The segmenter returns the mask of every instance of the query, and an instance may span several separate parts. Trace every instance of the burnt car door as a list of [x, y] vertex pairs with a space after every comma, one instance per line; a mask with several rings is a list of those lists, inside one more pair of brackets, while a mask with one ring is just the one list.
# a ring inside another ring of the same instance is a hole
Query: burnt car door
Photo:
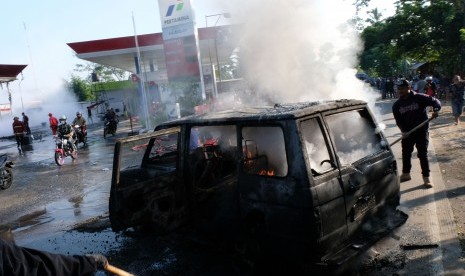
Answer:
[[296, 133], [293, 122], [284, 120], [259, 125], [247, 124], [241, 125], [240, 132], [242, 151], [241, 164], [239, 172], [239, 189], [241, 228], [241, 234], [244, 244], [244, 251], [251, 255], [262, 256], [271, 253], [286, 257], [299, 255], [303, 241], [308, 234], [308, 223], [302, 220], [306, 213], [303, 206], [307, 201], [308, 188], [306, 194], [299, 186], [300, 181], [296, 175], [305, 173], [298, 165], [292, 166], [293, 162], [299, 159], [299, 149], [289, 133]]
[[208, 239], [224, 239], [232, 238], [237, 228], [237, 219], [238, 211], [237, 204], [238, 200], [237, 195], [237, 158], [238, 154], [237, 139], [237, 127], [234, 125], [193, 125], [185, 128], [189, 135], [188, 147], [185, 169], [185, 181], [191, 203], [190, 211], [193, 224], [191, 229], [195, 230], [201, 234], [208, 235]]
[[[399, 183], [397, 179], [396, 164], [394, 156], [381, 132], [377, 126], [367, 106], [326, 115], [325, 118], [337, 158], [337, 162], [340, 169], [340, 179], [345, 201], [345, 207], [338, 210], [344, 210], [348, 229], [348, 237], [352, 238], [354, 233], [362, 230], [362, 224], [379, 210], [385, 207], [395, 210], [399, 200]], [[376, 225], [371, 225], [373, 233]], [[378, 221], [383, 220], [378, 216]], [[377, 225], [382, 228], [381, 223]]]
[[311, 179], [310, 188], [313, 204], [314, 226], [315, 238], [319, 248], [315, 248], [315, 255], [321, 256], [344, 243], [347, 238], [347, 229], [345, 205], [344, 190], [339, 179], [340, 175], [337, 166], [335, 155], [332, 149], [328, 133], [324, 126], [321, 116], [315, 116], [300, 121], [300, 132], [304, 157], [309, 174], [308, 178]]
[[171, 230], [186, 222], [187, 205], [185, 185], [182, 178], [181, 159], [181, 131], [180, 127], [176, 127], [117, 140], [115, 147], [109, 208], [112, 230], [117, 231], [137, 225], [150, 225], [156, 230], [162, 232]]

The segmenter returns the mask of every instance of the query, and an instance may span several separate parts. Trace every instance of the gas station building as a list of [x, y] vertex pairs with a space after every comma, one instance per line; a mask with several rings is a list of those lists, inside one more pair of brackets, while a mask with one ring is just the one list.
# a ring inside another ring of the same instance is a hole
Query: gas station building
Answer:
[[[156, 33], [79, 42], [68, 43], [69, 47], [75, 52], [78, 58], [94, 63], [118, 68], [131, 73], [131, 79], [138, 87], [137, 95], [131, 95], [126, 92], [117, 96], [131, 109], [135, 109], [134, 114], [144, 115], [144, 111], [140, 110], [141, 104], [145, 102], [149, 110], [152, 103], [165, 105], [168, 110], [176, 107], [176, 103], [169, 90], [168, 83], [174, 81], [181, 81], [192, 80], [200, 85], [201, 97], [200, 101], [204, 103], [211, 102], [216, 99], [220, 93], [226, 93], [232, 89], [227, 85], [234, 82], [222, 80], [218, 69], [222, 65], [230, 62], [230, 56], [234, 53], [235, 46], [229, 43], [232, 30], [232, 25], [224, 25], [204, 28], [198, 28], [195, 40], [191, 37], [180, 37], [168, 40], [163, 39], [164, 33]], [[207, 107], [195, 106], [196, 112]], [[191, 109], [187, 114], [194, 111], [191, 107], [187, 107]], [[173, 63], [177, 66], [169, 66]], [[180, 112], [178, 107], [178, 116]]]

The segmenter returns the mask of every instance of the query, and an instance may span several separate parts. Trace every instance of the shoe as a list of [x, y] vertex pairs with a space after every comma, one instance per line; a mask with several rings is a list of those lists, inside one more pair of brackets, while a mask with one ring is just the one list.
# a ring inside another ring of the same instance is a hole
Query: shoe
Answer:
[[411, 180], [411, 178], [410, 173], [402, 173], [400, 177], [400, 182], [405, 182]]
[[430, 177], [423, 177], [424, 185], [428, 188], [432, 188], [433, 186], [432, 181], [431, 183]]

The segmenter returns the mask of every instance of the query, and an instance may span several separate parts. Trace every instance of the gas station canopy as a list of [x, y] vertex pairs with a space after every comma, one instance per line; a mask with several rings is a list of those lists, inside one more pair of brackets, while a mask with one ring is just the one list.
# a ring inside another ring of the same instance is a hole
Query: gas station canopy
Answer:
[[0, 83], [7, 83], [13, 81], [17, 79], [17, 77], [27, 65], [12, 65], [0, 64]]
[[[136, 65], [134, 59], [137, 50], [135, 36], [122, 37], [80, 42], [68, 43], [68, 46], [74, 50], [78, 58], [99, 64], [110, 66], [131, 72], [136, 73]], [[199, 48], [201, 59], [203, 65], [222, 63], [229, 59], [234, 49], [232, 45], [223, 41], [225, 34], [231, 33], [231, 26], [225, 25], [205, 28], [198, 28]], [[155, 71], [162, 71], [166, 70], [165, 57], [163, 46], [163, 38], [162, 33], [137, 35], [137, 40], [142, 63], [150, 67], [155, 66]]]

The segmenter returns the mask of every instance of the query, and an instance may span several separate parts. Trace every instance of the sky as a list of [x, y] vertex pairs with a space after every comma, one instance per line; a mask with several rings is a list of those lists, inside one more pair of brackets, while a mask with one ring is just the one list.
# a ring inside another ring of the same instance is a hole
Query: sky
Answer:
[[[32, 110], [39, 106], [43, 108], [39, 116], [32, 116], [32, 124], [47, 121], [47, 112], [53, 112], [59, 114], [66, 110], [70, 118], [78, 106], [69, 107], [61, 103], [75, 101], [63, 88], [64, 80], [69, 80], [77, 63], [87, 63], [75, 57], [74, 51], [66, 44], [68, 43], [135, 35], [136, 30], [137, 35], [161, 32], [158, 4], [158, 0], [136, 0], [132, 1], [110, 0], [82, 0], [78, 1], [48, 0], [41, 1], [17, 0], [13, 1], [2, 1], [0, 23], [3, 28], [0, 37], [0, 64], [28, 64], [16, 81], [9, 84], [13, 99], [14, 115], [19, 116], [22, 111]], [[191, 0], [198, 27], [205, 27], [205, 16], [226, 12], [232, 14], [232, 19], [221, 19], [218, 25], [239, 22], [249, 22], [248, 28], [243, 30], [242, 49], [248, 49], [242, 53], [250, 59], [248, 72], [268, 91], [272, 87], [284, 90], [289, 87], [289, 83], [299, 83], [306, 73], [311, 74], [327, 82], [332, 82], [336, 78], [343, 79], [354, 73], [347, 69], [355, 66], [357, 61], [353, 58], [361, 49], [360, 42], [356, 35], [343, 24], [354, 13], [350, 0], [249, 0], [245, 1], [217, 0]], [[8, 94], [4, 84], [0, 89], [0, 104], [8, 102]], [[327, 90], [337, 90], [341, 84], [336, 83], [331, 87], [317, 86], [322, 93], [333, 94]], [[289, 100], [309, 100], [322, 97], [321, 92], [309, 97], [297, 96]], [[0, 118], [0, 138], [5, 128], [1, 121], [6, 119], [4, 114]], [[299, 91], [309, 83], [303, 82], [294, 90]], [[270, 70], [271, 67], [280, 67], [286, 73]], [[377, 5], [386, 5], [386, 1], [374, 0]], [[295, 63], [299, 64], [301, 71], [296, 73]], [[282, 81], [278, 83], [275, 74], [280, 74]], [[332, 57], [330, 62], [323, 62], [324, 57]], [[266, 50], [255, 47], [259, 45], [265, 46]], [[276, 100], [287, 100], [277, 95]], [[280, 55], [289, 51], [289, 57]], [[314, 37], [319, 37], [317, 44]], [[288, 64], [291, 59], [294, 64]], [[134, 31], [133, 15], [135, 23]]]

